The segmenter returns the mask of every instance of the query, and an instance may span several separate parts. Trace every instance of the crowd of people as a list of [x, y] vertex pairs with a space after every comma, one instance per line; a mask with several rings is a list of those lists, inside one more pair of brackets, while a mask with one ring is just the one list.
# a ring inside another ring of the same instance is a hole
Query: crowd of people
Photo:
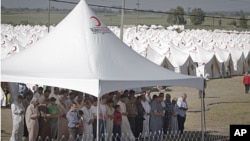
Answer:
[[135, 90], [128, 90], [111, 92], [103, 95], [99, 99], [91, 95], [76, 91], [54, 87], [52, 92], [51, 87], [39, 87], [33, 92], [28, 90], [23, 96], [19, 95], [16, 100], [16, 101], [11, 104], [12, 115], [13, 119], [13, 127], [11, 141], [20, 141], [24, 136], [28, 141], [45, 140], [60, 140], [64, 137], [64, 140], [74, 140], [77, 138], [83, 140], [87, 140], [88, 135], [93, 136], [94, 141], [99, 134], [100, 139], [104, 136], [110, 140], [111, 139], [118, 141], [122, 138], [122, 133], [129, 134], [129, 139], [134, 140], [140, 138], [150, 138], [150, 134], [163, 134], [169, 131], [175, 131], [179, 133], [183, 133], [185, 120], [186, 120], [186, 112], [188, 109], [188, 105], [186, 99], [188, 95], [184, 93], [181, 97], [171, 99], [171, 95], [168, 93], [165, 94], [161, 92], [153, 94], [150, 89], [143, 91], [139, 94], [135, 94]]

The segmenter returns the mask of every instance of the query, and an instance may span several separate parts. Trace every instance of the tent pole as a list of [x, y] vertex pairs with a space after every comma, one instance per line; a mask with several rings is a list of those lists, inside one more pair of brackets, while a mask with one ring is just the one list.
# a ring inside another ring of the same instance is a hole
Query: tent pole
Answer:
[[[204, 94], [204, 90], [203, 88], [201, 95], [201, 129], [202, 133], [200, 134], [202, 134], [201, 141], [204, 141], [205, 140], [204, 136], [205, 132], [204, 127], [205, 123], [204, 110], [205, 110], [204, 103], [204, 97], [203, 92]], [[205, 79], [204, 80], [205, 82]]]
[[51, 10], [50, 6], [51, 8], [51, 0], [48, 0], [49, 4], [48, 11], [48, 32], [50, 32], [50, 28], [49, 30], [50, 26], [50, 20]]
[[125, 4], [125, 0], [123, 0], [122, 5], [121, 15], [121, 19], [120, 32], [120, 40], [123, 41], [123, 24], [124, 20], [123, 22], [124, 18], [124, 14]]
[[96, 137], [95, 141], [99, 141], [99, 108], [100, 100], [98, 96], [97, 101], [97, 120], [96, 118], [97, 122], [97, 123], [96, 127], [97, 125], [96, 130], [97, 130], [96, 133]]

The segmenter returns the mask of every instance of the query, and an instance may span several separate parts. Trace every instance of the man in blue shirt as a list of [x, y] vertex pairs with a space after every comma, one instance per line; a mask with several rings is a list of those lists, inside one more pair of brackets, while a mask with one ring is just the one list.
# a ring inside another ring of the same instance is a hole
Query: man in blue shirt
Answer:
[[69, 137], [69, 139], [73, 139], [71, 138], [75, 139], [76, 137], [76, 132], [77, 134], [76, 130], [78, 126], [79, 120], [77, 112], [77, 105], [74, 101], [71, 105], [70, 109], [67, 113], [66, 117], [68, 121]]

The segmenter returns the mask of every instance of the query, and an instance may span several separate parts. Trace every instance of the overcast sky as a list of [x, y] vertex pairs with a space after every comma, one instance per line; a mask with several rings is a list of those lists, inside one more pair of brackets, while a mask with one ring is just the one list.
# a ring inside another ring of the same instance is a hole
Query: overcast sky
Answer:
[[[148, 9], [157, 11], [159, 10], [163, 11], [167, 11], [171, 8], [175, 8], [178, 6], [180, 6], [184, 8], [184, 10], [187, 10], [187, 8], [201, 8], [202, 10], [211, 12], [212, 11], [238, 11], [242, 10], [246, 12], [250, 12], [250, 0], [139, 0], [140, 5], [140, 9], [146, 10]], [[48, 8], [48, 0], [1, 0], [2, 7], [3, 6], [7, 8]], [[122, 2], [122, 0], [86, 0], [88, 4], [92, 4], [108, 6], [121, 6]], [[72, 9], [75, 5], [71, 4], [67, 4], [54, 2], [51, 2], [51, 5], [57, 8], [63, 8]], [[126, 2], [126, 8], [136, 8], [136, 4], [138, 0], [125, 0]], [[61, 0], [64, 1], [78, 2], [81, 0]]]

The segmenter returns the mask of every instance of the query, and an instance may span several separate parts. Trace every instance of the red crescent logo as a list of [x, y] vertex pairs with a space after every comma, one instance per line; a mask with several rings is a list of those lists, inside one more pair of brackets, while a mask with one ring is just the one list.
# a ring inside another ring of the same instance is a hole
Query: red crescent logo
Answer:
[[97, 22], [96, 26], [101, 26], [101, 22], [100, 21], [97, 17], [93, 16], [91, 16], [90, 19], [95, 19]]
[[4, 45], [5, 43], [5, 41], [2, 41], [1, 45]]
[[14, 49], [11, 51], [14, 52], [18, 49], [17, 48], [16, 46], [13, 46]]

